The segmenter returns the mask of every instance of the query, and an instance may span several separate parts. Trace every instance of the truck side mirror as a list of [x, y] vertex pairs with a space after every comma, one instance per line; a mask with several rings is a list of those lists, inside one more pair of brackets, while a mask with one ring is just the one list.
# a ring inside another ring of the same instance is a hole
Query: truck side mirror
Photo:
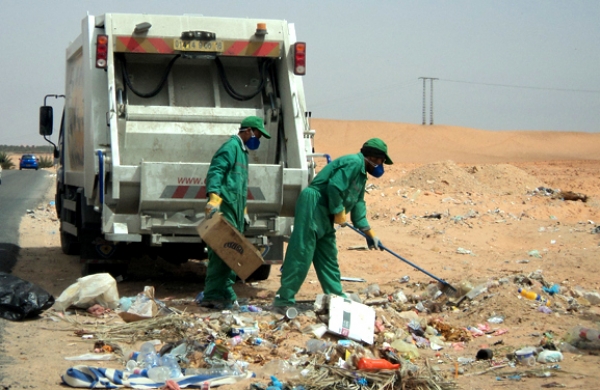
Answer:
[[44, 136], [48, 136], [52, 135], [53, 129], [53, 108], [50, 106], [41, 106], [40, 108], [39, 121], [40, 125], [39, 130], [40, 135]]

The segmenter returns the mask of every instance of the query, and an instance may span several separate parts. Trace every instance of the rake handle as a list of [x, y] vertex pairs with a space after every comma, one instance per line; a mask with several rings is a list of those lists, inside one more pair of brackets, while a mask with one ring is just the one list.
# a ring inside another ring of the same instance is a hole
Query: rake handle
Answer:
[[[394, 252], [385, 246], [381, 243], [379, 243], [379, 247], [384, 250], [406, 263], [410, 265], [420, 271], [451, 289], [451, 290], [456, 291], [456, 289], [443, 279], [439, 278], [425, 270]], [[366, 234], [360, 230], [351, 225], [347, 224], [346, 226], [350, 227], [350, 228], [364, 237], [367, 238]]]

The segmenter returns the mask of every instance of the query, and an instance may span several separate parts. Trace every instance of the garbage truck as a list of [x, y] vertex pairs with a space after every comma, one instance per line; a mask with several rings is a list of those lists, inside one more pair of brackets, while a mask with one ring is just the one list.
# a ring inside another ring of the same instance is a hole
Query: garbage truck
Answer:
[[64, 253], [80, 256], [84, 274], [99, 272], [112, 263], [123, 264], [135, 257], [158, 256], [174, 264], [205, 257], [205, 247], [195, 228], [205, 219], [206, 177], [212, 156], [225, 141], [238, 132], [241, 121], [248, 116], [260, 116], [272, 138], [262, 140], [260, 149], [249, 152], [248, 211], [251, 221], [245, 232], [246, 238], [260, 250], [266, 263], [251, 278], [259, 280], [268, 278], [271, 265], [283, 262], [284, 243], [292, 231], [296, 199], [315, 175], [315, 158], [328, 156], [314, 153], [313, 137], [302, 80], [306, 70], [306, 43], [297, 41], [293, 23], [282, 20], [207, 17], [195, 15], [108, 14], [88, 15], [82, 20], [81, 33], [67, 48], [64, 107], [57, 141], [49, 140], [53, 132], [53, 107], [45, 103], [40, 109], [40, 134], [54, 146], [57, 173], [55, 206], [60, 222], [61, 247]]

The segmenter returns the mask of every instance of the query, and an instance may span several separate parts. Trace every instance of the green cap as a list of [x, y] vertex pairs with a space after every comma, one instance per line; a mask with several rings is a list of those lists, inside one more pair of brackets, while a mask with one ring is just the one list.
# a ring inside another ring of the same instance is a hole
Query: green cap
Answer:
[[392, 165], [393, 163], [387, 152], [388, 152], [387, 146], [385, 142], [379, 138], [372, 138], [363, 144], [361, 151], [366, 157], [378, 157], [385, 158], [384, 164], [388, 165]]
[[242, 129], [247, 128], [254, 128], [259, 130], [267, 139], [271, 138], [270, 134], [265, 130], [262, 118], [255, 116], [251, 116], [247, 117], [242, 121], [240, 126]]

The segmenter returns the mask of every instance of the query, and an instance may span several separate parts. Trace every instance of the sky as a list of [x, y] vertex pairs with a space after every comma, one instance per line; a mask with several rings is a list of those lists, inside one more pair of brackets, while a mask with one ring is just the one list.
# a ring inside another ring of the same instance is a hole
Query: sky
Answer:
[[[279, 19], [294, 23], [298, 40], [307, 42], [307, 72], [304, 85], [308, 109], [314, 118], [349, 120], [369, 120], [421, 124], [423, 120], [423, 77], [433, 79], [433, 114], [431, 118], [431, 81], [427, 80], [425, 88], [425, 122], [490, 130], [540, 130], [600, 132], [600, 0], [373, 0], [369, 1], [347, 0], [294, 1], [276, 0], [246, 1], [168, 0], [95, 0], [0, 0], [0, 116], [0, 145], [47, 145], [39, 134], [38, 113], [46, 94], [64, 94], [66, 48], [80, 33], [81, 21], [87, 13], [98, 15], [105, 13], [200, 14], [204, 16]], [[62, 109], [62, 102], [50, 98], [47, 103], [55, 105], [55, 121]], [[56, 141], [57, 131], [50, 139]]]

